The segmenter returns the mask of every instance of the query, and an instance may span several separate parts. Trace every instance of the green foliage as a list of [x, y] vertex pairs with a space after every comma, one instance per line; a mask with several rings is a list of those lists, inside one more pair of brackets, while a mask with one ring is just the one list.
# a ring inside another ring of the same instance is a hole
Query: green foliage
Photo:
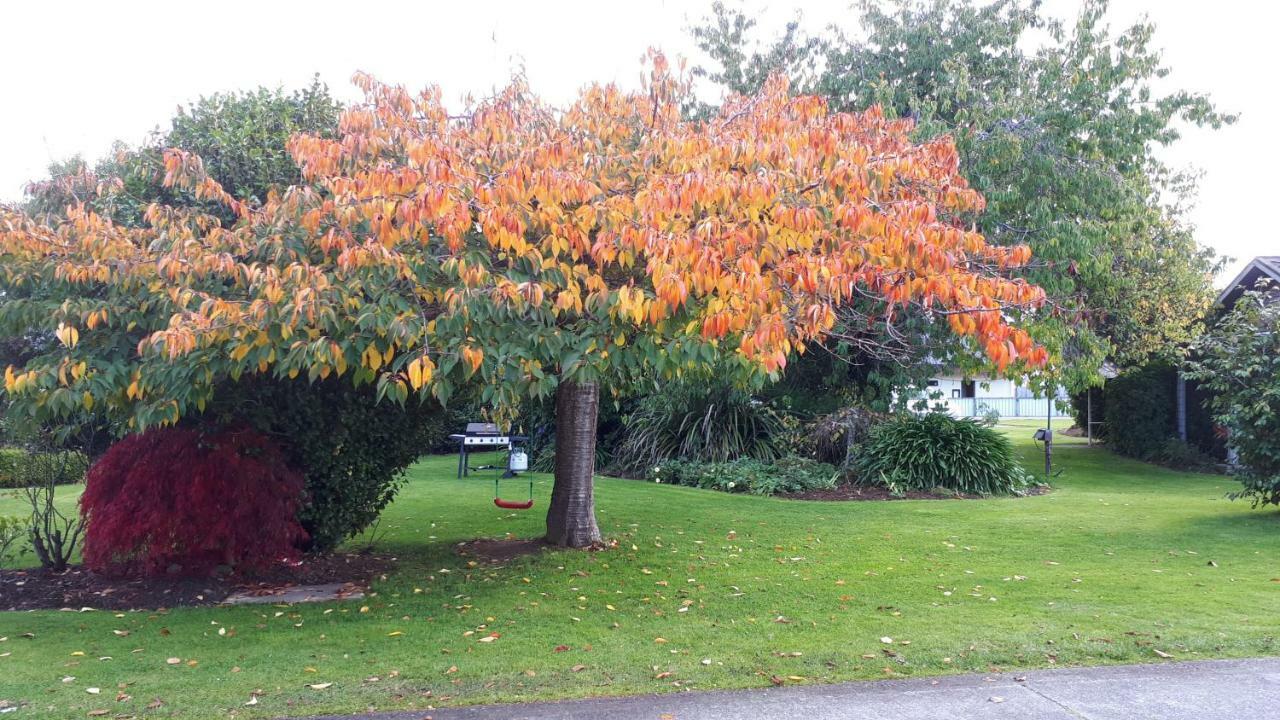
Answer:
[[[34, 214], [60, 214], [68, 204], [82, 200], [120, 225], [143, 227], [143, 213], [152, 202], [185, 207], [199, 207], [230, 225], [235, 218], [217, 203], [197, 200], [194, 195], [163, 186], [163, 149], [175, 147], [200, 156], [208, 173], [236, 198], [257, 204], [264, 200], [270, 190], [298, 183], [302, 175], [285, 148], [290, 135], [301, 132], [327, 137], [336, 133], [341, 107], [318, 77], [308, 87], [288, 93], [280, 89], [217, 93], [178, 109], [167, 132], [156, 131], [149, 140], [137, 148], [117, 143], [112, 155], [91, 168], [79, 156], [49, 165], [49, 178], [29, 185], [26, 209]], [[100, 189], [99, 181], [109, 178], [113, 181]]]
[[[1089, 0], [1069, 27], [1052, 19], [1037, 2], [956, 0], [863, 1], [858, 31], [808, 35], [794, 22], [782, 36], [756, 45], [752, 19], [719, 3], [692, 35], [714, 62], [700, 73], [734, 92], [751, 92], [773, 71], [785, 72], [801, 90], [821, 94], [840, 110], [881, 103], [889, 114], [916, 119], [920, 138], [952, 134], [961, 153], [962, 172], [989, 201], [985, 212], [974, 220], [988, 239], [1000, 244], [1029, 243], [1035, 262], [1024, 273], [1055, 299], [1055, 311], [1028, 318], [1033, 335], [1050, 349], [1067, 385], [1076, 389], [1094, 383], [1104, 356], [1124, 366], [1172, 354], [1199, 332], [1199, 321], [1212, 297], [1213, 253], [1195, 242], [1183, 212], [1194, 190], [1193, 178], [1172, 171], [1157, 159], [1158, 147], [1177, 141], [1179, 125], [1218, 127], [1235, 119], [1217, 112], [1205, 96], [1176, 90], [1163, 95], [1155, 88], [1167, 73], [1152, 42], [1155, 27], [1144, 20], [1114, 36], [1105, 25], [1106, 0]], [[973, 355], [953, 347], [930, 349], [931, 356], [959, 362]], [[856, 317], [845, 325], [852, 334], [859, 329]]]
[[683, 460], [667, 460], [656, 466], [645, 478], [654, 482], [757, 495], [784, 495], [834, 487], [840, 474], [836, 468], [828, 464], [796, 456], [784, 456], [773, 462], [763, 462], [752, 457], [722, 462], [710, 462]]
[[[1170, 364], [1164, 363], [1153, 363], [1128, 370], [1107, 382], [1103, 389], [1104, 402], [1101, 416], [1105, 425], [1108, 446], [1119, 453], [1144, 460], [1157, 460], [1161, 449], [1167, 440], [1177, 435], [1176, 394], [1176, 373]], [[1099, 410], [1095, 405], [1095, 419]]]
[[770, 462], [785, 454], [787, 424], [783, 417], [768, 404], [754, 398], [748, 393], [721, 382], [710, 385], [673, 384], [640, 399], [634, 410], [624, 417], [622, 439], [612, 459], [613, 466], [625, 473], [642, 475], [661, 462], [670, 459], [710, 462], [724, 462], [745, 457]]
[[[38, 464], [38, 459], [33, 461], [33, 455], [24, 448], [0, 448], [0, 488], [19, 488], [28, 487], [27, 483], [44, 480], [39, 474], [33, 471], [32, 463]], [[88, 467], [88, 459], [83, 453], [72, 451], [58, 451], [58, 455], [66, 455], [65, 472], [56, 473], [53, 478], [55, 484], [69, 484], [81, 482]]]
[[0, 567], [4, 566], [23, 554], [24, 544], [30, 540], [30, 532], [27, 518], [16, 516], [6, 516], [0, 515]]
[[1188, 363], [1188, 376], [1199, 380], [1209, 392], [1209, 406], [1217, 423], [1226, 429], [1229, 443], [1239, 464], [1238, 474], [1244, 488], [1233, 496], [1248, 498], [1256, 505], [1280, 504], [1280, 304], [1273, 290], [1246, 292], [1235, 305], [1195, 347], [1192, 361]]
[[852, 463], [858, 483], [881, 484], [896, 492], [942, 489], [958, 493], [982, 495], [1019, 493], [1030, 486], [1033, 480], [1017, 463], [1009, 440], [997, 431], [970, 420], [958, 419], [937, 412], [923, 415], [900, 415], [873, 428], [867, 440], [858, 446]]
[[395, 495], [403, 481], [404, 470], [428, 450], [446, 443], [448, 434], [459, 431], [452, 415], [433, 402], [408, 401], [405, 405], [376, 401], [371, 387], [355, 388], [338, 378], [312, 383], [299, 380], [251, 379], [223, 387], [211, 412], [216, 418], [241, 419], [281, 444], [290, 466], [300, 471], [305, 479], [306, 501], [298, 516], [311, 539], [311, 549], [328, 550], [368, 527]]
[[1170, 437], [1158, 446], [1150, 459], [1157, 463], [1171, 468], [1207, 472], [1213, 471], [1218, 464], [1215, 458], [1207, 454], [1195, 445], [1175, 437]]

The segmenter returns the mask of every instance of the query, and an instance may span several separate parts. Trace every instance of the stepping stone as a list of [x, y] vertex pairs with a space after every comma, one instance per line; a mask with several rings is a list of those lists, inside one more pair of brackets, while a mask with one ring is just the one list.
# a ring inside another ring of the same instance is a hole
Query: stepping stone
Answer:
[[363, 590], [348, 583], [331, 583], [318, 585], [304, 585], [283, 587], [276, 590], [253, 589], [240, 591], [232, 594], [222, 601], [222, 604], [238, 605], [249, 604], [286, 604], [360, 599], [364, 597]]

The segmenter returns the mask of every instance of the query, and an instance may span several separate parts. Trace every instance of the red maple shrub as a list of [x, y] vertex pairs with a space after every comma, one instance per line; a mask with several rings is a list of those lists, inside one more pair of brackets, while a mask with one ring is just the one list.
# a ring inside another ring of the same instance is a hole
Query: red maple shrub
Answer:
[[303, 477], [286, 466], [281, 450], [265, 436], [248, 429], [201, 430], [180, 427], [155, 429], [117, 441], [89, 470], [80, 510], [87, 524], [83, 562], [92, 571], [115, 575], [207, 574], [223, 565], [237, 571], [259, 570], [293, 555], [307, 536], [296, 518], [304, 488]]

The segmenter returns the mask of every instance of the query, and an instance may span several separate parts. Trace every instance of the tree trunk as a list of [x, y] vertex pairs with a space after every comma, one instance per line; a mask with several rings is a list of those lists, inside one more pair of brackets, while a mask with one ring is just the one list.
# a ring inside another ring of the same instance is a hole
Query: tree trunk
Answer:
[[595, 518], [593, 482], [598, 409], [598, 385], [594, 383], [565, 382], [559, 385], [556, 395], [556, 428], [554, 482], [547, 518], [547, 542], [558, 546], [576, 548], [588, 547], [602, 540]]

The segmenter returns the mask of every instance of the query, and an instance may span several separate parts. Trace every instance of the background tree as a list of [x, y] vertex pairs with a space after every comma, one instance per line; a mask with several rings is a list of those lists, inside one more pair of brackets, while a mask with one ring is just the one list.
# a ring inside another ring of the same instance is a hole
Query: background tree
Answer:
[[480, 400], [507, 414], [523, 397], [556, 395], [558, 447], [548, 540], [579, 547], [599, 541], [591, 493], [598, 392], [654, 377], [671, 379], [712, 367], [744, 376], [779, 373], [790, 357], [832, 330], [836, 309], [856, 296], [881, 319], [918, 305], [999, 365], [1040, 366], [1047, 357], [1007, 316], [1044, 300], [1039, 288], [1004, 274], [1031, 256], [1026, 246], [994, 247], [966, 225], [984, 203], [958, 172], [958, 155], [948, 138], [913, 144], [910, 121], [886, 119], [879, 110], [833, 114], [820, 98], [792, 96], [781, 76], [751, 96], [734, 98], [706, 123], [681, 117], [688, 86], [655, 53], [652, 74], [638, 93], [591, 85], [562, 113], [547, 107], [519, 80], [493, 98], [451, 113], [435, 88], [416, 95], [357, 75], [367, 101], [343, 113], [337, 138], [295, 135], [288, 146], [307, 183], [269, 196], [260, 207], [233, 198], [189, 152], [167, 151], [165, 184], [202, 200], [220, 202], [239, 219], [230, 228], [200, 209], [157, 204], [145, 210], [146, 228], [125, 228], [82, 206], [55, 222], [11, 212], [0, 218], [4, 285], [26, 290], [32, 299], [0, 320], [52, 328], [61, 342], [56, 350], [7, 371], [5, 388], [19, 409], [36, 417], [59, 417], [101, 407], [132, 429], [174, 423], [209, 406], [221, 386], [253, 375], [320, 380], [338, 376], [394, 402], [429, 394], [445, 402], [466, 386], [478, 386]]
[[880, 103], [890, 115], [918, 120], [914, 136], [921, 141], [947, 134], [956, 140], [963, 173], [988, 200], [987, 210], [976, 222], [988, 240], [998, 245], [1029, 244], [1037, 260], [1023, 268], [1023, 276], [1047, 290], [1050, 311], [1036, 315], [1030, 331], [1050, 349], [1064, 381], [1076, 388], [1093, 384], [1104, 357], [1124, 367], [1155, 357], [1175, 357], [1196, 334], [1212, 296], [1211, 279], [1218, 266], [1212, 252], [1196, 243], [1182, 211], [1194, 188], [1193, 177], [1171, 171], [1157, 158], [1158, 147], [1177, 141], [1179, 124], [1217, 127], [1234, 118], [1216, 112], [1205, 96], [1179, 91], [1161, 95], [1152, 85], [1168, 74], [1152, 44], [1154, 25], [1144, 21], [1113, 35], [1105, 25], [1106, 0], [1088, 0], [1069, 28], [1045, 15], [1038, 1], [897, 0], [859, 3], [860, 33], [848, 35], [839, 26], [811, 35], [792, 22], [780, 37], [757, 45], [752, 20], [741, 11], [716, 3], [713, 15], [691, 31], [714, 64], [700, 73], [737, 94], [756, 90], [771, 72], [784, 71], [801, 89], [827, 97], [836, 109], [854, 109]]
[[[221, 224], [233, 224], [236, 215], [224, 204], [164, 183], [164, 151], [170, 147], [201, 156], [206, 172], [241, 204], [260, 206], [270, 193], [301, 181], [301, 173], [285, 146], [297, 132], [332, 138], [337, 132], [341, 107], [317, 79], [309, 87], [291, 92], [261, 88], [249, 92], [215, 93], [179, 110], [167, 131], [157, 131], [139, 148], [117, 145], [110, 157], [91, 167], [79, 157], [52, 164], [47, 179], [30, 184], [23, 208], [32, 217], [63, 219], [69, 207], [84, 206], [119, 228], [148, 229], [145, 213], [152, 204], [207, 213]], [[403, 471], [442, 435], [452, 431], [441, 424], [448, 417], [436, 403], [383, 404], [346, 382], [312, 384], [303, 379], [256, 377], [249, 383], [223, 382], [212, 406], [190, 416], [189, 422], [232, 426], [246, 422], [280, 442], [291, 464], [306, 476], [306, 501], [299, 514], [311, 549], [330, 549], [367, 527], [393, 497]], [[115, 416], [89, 412], [83, 421], [58, 420], [62, 443], [81, 447], [95, 456], [106, 449], [113, 433], [102, 425]], [[143, 313], [120, 329], [111, 354], [115, 361], [126, 364], [145, 335], [167, 325], [162, 298], [155, 298], [154, 314]], [[0, 364], [19, 366], [59, 345], [50, 327], [40, 332], [28, 332], [0, 344]], [[36, 288], [16, 287], [9, 292], [16, 302], [0, 307], [0, 313], [28, 313], [57, 297], [27, 297]]]

